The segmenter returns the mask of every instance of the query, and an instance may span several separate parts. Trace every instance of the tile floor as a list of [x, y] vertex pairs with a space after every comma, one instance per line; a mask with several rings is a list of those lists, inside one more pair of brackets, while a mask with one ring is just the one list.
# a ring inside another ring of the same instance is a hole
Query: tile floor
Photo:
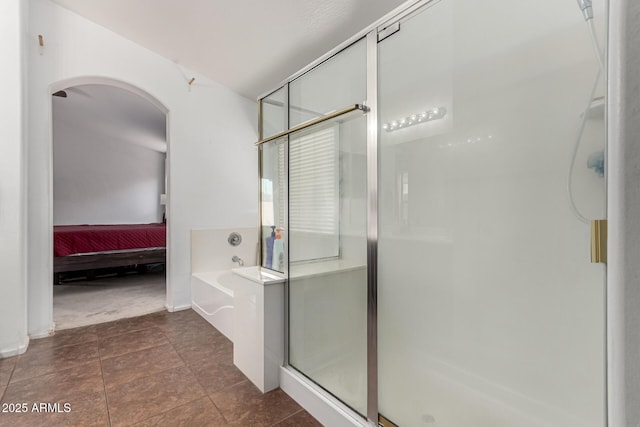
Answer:
[[[318, 422], [282, 391], [278, 389], [263, 395], [232, 363], [232, 342], [191, 310], [173, 313], [161, 312], [139, 317], [62, 331], [51, 337], [32, 341], [27, 352], [20, 356], [0, 360], [0, 426], [190, 426], [321, 426]], [[59, 403], [59, 412], [33, 411], [33, 403]], [[9, 405], [27, 403], [27, 413], [1, 412], [16, 409]], [[64, 412], [64, 403], [70, 404], [71, 411]]]

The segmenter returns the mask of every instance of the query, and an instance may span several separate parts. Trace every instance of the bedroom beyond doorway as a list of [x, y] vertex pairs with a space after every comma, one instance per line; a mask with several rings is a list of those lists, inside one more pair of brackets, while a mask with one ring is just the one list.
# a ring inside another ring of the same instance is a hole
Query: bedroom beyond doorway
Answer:
[[52, 94], [53, 274], [53, 320], [57, 330], [99, 323], [146, 314], [164, 309], [166, 302], [166, 195], [167, 121], [166, 112], [135, 90], [108, 84], [81, 84], [67, 87]]

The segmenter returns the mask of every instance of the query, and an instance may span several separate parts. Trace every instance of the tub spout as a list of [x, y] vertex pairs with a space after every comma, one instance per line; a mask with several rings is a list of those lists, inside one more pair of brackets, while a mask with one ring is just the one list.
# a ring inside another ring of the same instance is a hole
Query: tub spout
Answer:
[[240, 267], [244, 266], [244, 262], [241, 258], [236, 255], [235, 254], [232, 258], [232, 262], [237, 262]]

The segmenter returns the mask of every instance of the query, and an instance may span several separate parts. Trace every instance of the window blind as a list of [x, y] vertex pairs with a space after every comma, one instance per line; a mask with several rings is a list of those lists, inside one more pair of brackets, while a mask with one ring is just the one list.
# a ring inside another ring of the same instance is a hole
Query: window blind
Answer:
[[285, 152], [285, 144], [281, 142], [278, 146], [278, 179], [279, 187], [277, 204], [278, 208], [278, 217], [279, 221], [278, 223], [280, 227], [286, 228], [286, 220], [285, 216], [286, 206], [286, 182], [287, 184], [286, 175]]
[[[338, 232], [338, 135], [337, 125], [307, 134], [291, 138], [289, 142], [289, 227], [291, 232], [303, 232], [337, 236]], [[284, 167], [284, 155], [282, 165]]]

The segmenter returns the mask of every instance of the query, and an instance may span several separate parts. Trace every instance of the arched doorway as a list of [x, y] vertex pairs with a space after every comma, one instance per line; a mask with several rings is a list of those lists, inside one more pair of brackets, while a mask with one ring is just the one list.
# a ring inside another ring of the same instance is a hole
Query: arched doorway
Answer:
[[53, 259], [52, 310], [56, 329], [64, 329], [144, 314], [164, 309], [166, 302], [166, 218], [165, 213], [167, 178], [167, 109], [151, 95], [131, 85], [113, 80], [88, 78], [62, 82], [51, 87], [51, 194], [50, 198]]

